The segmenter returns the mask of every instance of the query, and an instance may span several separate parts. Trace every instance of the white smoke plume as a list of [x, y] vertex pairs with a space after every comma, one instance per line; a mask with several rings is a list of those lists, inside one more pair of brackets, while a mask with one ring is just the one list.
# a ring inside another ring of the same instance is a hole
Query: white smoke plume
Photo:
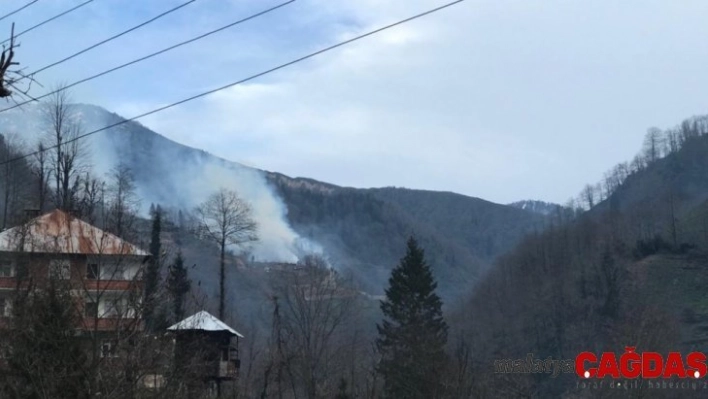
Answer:
[[[207, 159], [200, 165], [182, 173], [186, 198], [186, 202], [191, 202], [192, 207], [204, 201], [210, 195], [218, 189], [222, 187], [236, 191], [243, 198], [251, 204], [258, 227], [259, 241], [251, 245], [251, 254], [259, 261], [282, 261], [293, 262], [298, 260], [298, 253], [305, 240], [292, 230], [286, 220], [286, 207], [269, 186], [262, 171], [240, 166], [224, 165]], [[315, 252], [319, 249], [317, 245], [309, 244]]]
[[[104, 179], [110, 170], [122, 162], [131, 168], [136, 178], [137, 193], [141, 200], [141, 214], [147, 218], [150, 203], [190, 211], [222, 187], [235, 191], [252, 206], [258, 227], [259, 241], [251, 245], [250, 252], [258, 261], [295, 262], [303, 252], [323, 252], [319, 245], [299, 236], [288, 224], [286, 216], [286, 206], [265, 180], [265, 172], [213, 156], [200, 150], [184, 146], [167, 139], [138, 124], [127, 123], [82, 139], [87, 152], [93, 175]], [[14, 132], [27, 139], [28, 144], [35, 142], [46, 128], [42, 122], [42, 112], [40, 106], [28, 106], [0, 115], [0, 126], [6, 133]], [[117, 122], [119, 117], [99, 107], [90, 105], [76, 104], [76, 118], [81, 124], [84, 132], [89, 132]]]

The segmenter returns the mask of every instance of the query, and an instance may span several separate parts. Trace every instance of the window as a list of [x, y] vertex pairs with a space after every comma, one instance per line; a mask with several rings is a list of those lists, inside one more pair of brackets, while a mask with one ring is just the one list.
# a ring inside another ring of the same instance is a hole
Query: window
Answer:
[[25, 258], [20, 258], [17, 263], [17, 266], [15, 271], [16, 275], [19, 279], [23, 279], [27, 277], [28, 275], [28, 260]]
[[0, 316], [5, 317], [11, 317], [12, 315], [12, 300], [9, 298], [0, 298]]
[[15, 273], [14, 266], [12, 262], [8, 260], [4, 260], [0, 261], [0, 277], [13, 277]]
[[128, 304], [126, 298], [117, 298], [112, 300], [108, 303], [106, 315], [108, 317], [125, 317], [129, 315], [127, 313], [128, 309]]
[[86, 301], [84, 307], [84, 313], [86, 317], [95, 318], [99, 317], [98, 316], [98, 303], [97, 303], [93, 301]]
[[122, 264], [117, 264], [112, 275], [111, 279], [116, 280], [125, 280], [126, 268], [126, 266]]
[[105, 262], [100, 266], [101, 278], [105, 280], [126, 280], [126, 265], [117, 263], [109, 262]]
[[108, 358], [113, 358], [117, 357], [116, 348], [116, 342], [111, 340], [104, 340], [103, 342], [102, 340], [101, 351], [101, 357]]
[[67, 260], [51, 260], [49, 266], [49, 277], [53, 279], [69, 279], [71, 274], [71, 263]]
[[227, 347], [222, 347], [221, 350], [221, 360], [224, 361], [228, 361], [229, 359], [229, 348]]
[[91, 263], [87, 264], [86, 274], [86, 278], [89, 279], [98, 279], [100, 275], [100, 269], [98, 264], [96, 263]]

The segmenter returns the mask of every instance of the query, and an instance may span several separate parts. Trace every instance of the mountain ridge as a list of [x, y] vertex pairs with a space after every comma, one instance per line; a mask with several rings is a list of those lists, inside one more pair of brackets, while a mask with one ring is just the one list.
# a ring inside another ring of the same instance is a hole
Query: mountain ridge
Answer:
[[[543, 232], [525, 237], [513, 250], [498, 258], [494, 268], [476, 288], [468, 301], [452, 312], [471, 347], [476, 348], [476, 365], [469, 374], [483, 383], [486, 389], [502, 391], [508, 389], [510, 380], [498, 378], [489, 366], [497, 359], [520, 358], [527, 353], [545, 353], [563, 359], [564, 354], [637, 344], [656, 352], [689, 352], [708, 340], [707, 330], [708, 310], [704, 287], [708, 278], [705, 265], [708, 260], [708, 177], [705, 172], [708, 167], [708, 123], [695, 123], [691, 121], [708, 121], [708, 117], [686, 120], [676, 128], [660, 132], [670, 145], [659, 151], [647, 145], [631, 164], [622, 163], [606, 174], [598, 192], [588, 192], [587, 197], [590, 209], [559, 212]], [[570, 375], [565, 378], [519, 380], [514, 387], [528, 396], [569, 397], [577, 393], [577, 377]], [[669, 397], [687, 397], [683, 392]]]
[[[132, 170], [144, 215], [150, 203], [160, 204], [164, 207], [189, 211], [219, 187], [233, 188], [253, 205], [255, 217], [259, 224], [261, 240], [248, 250], [258, 260], [295, 261], [303, 250], [323, 251], [329, 256], [333, 265], [350, 274], [369, 291], [380, 294], [391, 268], [397, 263], [407, 235], [416, 234], [427, 250], [440, 278], [442, 290], [448, 299], [457, 297], [470, 289], [474, 281], [486, 271], [494, 258], [509, 249], [529, 231], [541, 228], [543, 218], [533, 213], [478, 198], [456, 193], [388, 187], [378, 188], [345, 187], [305, 177], [295, 177], [254, 168], [216, 156], [206, 151], [176, 142], [136, 121], [127, 121], [119, 115], [92, 104], [76, 104], [74, 108], [77, 118], [88, 132], [114, 125], [84, 139], [91, 155], [92, 170], [100, 177], [122, 162]], [[7, 132], [25, 133], [26, 137], [42, 137], [41, 107], [35, 106], [0, 114], [0, 128]]]

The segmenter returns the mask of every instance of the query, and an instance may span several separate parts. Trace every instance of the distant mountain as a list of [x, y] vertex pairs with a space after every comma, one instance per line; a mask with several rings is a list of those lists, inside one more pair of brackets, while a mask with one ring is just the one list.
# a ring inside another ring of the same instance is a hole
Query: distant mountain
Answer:
[[[498, 259], [495, 267], [477, 287], [470, 300], [458, 309], [453, 319], [460, 320], [471, 347], [478, 348], [470, 375], [483, 382], [485, 391], [509, 392], [510, 379], [496, 377], [489, 365], [496, 359], [523, 357], [525, 353], [540, 353], [571, 357], [582, 351], [625, 345], [640, 345], [658, 352], [688, 352], [708, 343], [708, 310], [704, 288], [708, 280], [708, 177], [708, 116], [686, 120], [677, 127], [662, 132], [661, 140], [668, 144], [660, 149], [646, 149], [630, 163], [622, 163], [607, 173], [595, 198], [600, 201], [586, 212], [563, 212], [549, 220], [549, 227], [541, 233], [528, 235], [518, 246]], [[510, 384], [522, 396], [557, 397], [577, 397], [577, 377], [571, 374], [554, 379], [520, 379]], [[687, 397], [684, 392], [664, 397]]]
[[[295, 260], [296, 254], [293, 246], [299, 237], [288, 225], [285, 215], [285, 206], [266, 182], [264, 172], [216, 157], [206, 152], [176, 143], [136, 122], [131, 121], [97, 133], [81, 140], [87, 154], [91, 173], [102, 178], [120, 162], [130, 167], [136, 180], [137, 192], [142, 201], [142, 210], [146, 216], [150, 203], [158, 203], [164, 206], [188, 210], [192, 209], [220, 187], [228, 187], [236, 190], [253, 204], [255, 217], [259, 220], [262, 240], [254, 247], [254, 256], [264, 259]], [[39, 106], [28, 106], [0, 114], [0, 129], [5, 134], [14, 134], [23, 138], [27, 145], [32, 145], [42, 136], [44, 128], [42, 111]], [[89, 132], [126, 120], [120, 116], [93, 105], [77, 104], [74, 110], [84, 132]]]
[[563, 207], [557, 204], [536, 200], [523, 200], [508, 204], [508, 206], [514, 207], [520, 209], [539, 214], [546, 216], [550, 215]]
[[[393, 188], [371, 189], [346, 188], [305, 178], [293, 178], [277, 173], [262, 171], [216, 157], [206, 152], [176, 143], [136, 122], [127, 122], [84, 139], [94, 175], [103, 176], [120, 162], [132, 168], [144, 212], [154, 202], [169, 208], [190, 210], [218, 188], [224, 186], [234, 189], [253, 204], [255, 216], [259, 224], [261, 241], [251, 250], [256, 260], [294, 261], [302, 251], [324, 250], [334, 266], [351, 275], [365, 289], [376, 294], [381, 293], [391, 269], [402, 255], [408, 235], [415, 234], [423, 244], [439, 278], [441, 290], [448, 300], [469, 291], [472, 284], [488, 267], [495, 258], [514, 246], [525, 233], [542, 225], [543, 216], [533, 212], [452, 193]], [[5, 133], [14, 133], [22, 137], [29, 146], [43, 135], [44, 125], [41, 110], [37, 105], [0, 114], [0, 128]], [[76, 106], [77, 116], [86, 132], [123, 121], [122, 117], [96, 106], [81, 104]], [[212, 286], [217, 278], [204, 270], [194, 271], [206, 286]]]
[[513, 248], [520, 238], [533, 229], [542, 227], [544, 218], [537, 215], [532, 211], [515, 209], [511, 207], [476, 198], [450, 192], [441, 192], [400, 188], [369, 189], [377, 198], [394, 203], [414, 218], [435, 228], [446, 240], [457, 243], [472, 252], [476, 257], [489, 261]]
[[346, 188], [302, 178], [291, 178], [280, 174], [270, 173], [269, 178], [288, 207], [288, 219], [295, 230], [303, 236], [321, 244], [331, 252], [343, 269], [354, 271], [360, 282], [370, 291], [381, 293], [391, 268], [398, 262], [407, 237], [411, 234], [416, 235], [424, 248], [440, 283], [440, 289], [447, 300], [469, 292], [472, 285], [488, 268], [494, 259], [511, 248], [528, 232], [543, 227], [544, 216], [479, 199], [453, 193], [395, 188], [365, 189]]

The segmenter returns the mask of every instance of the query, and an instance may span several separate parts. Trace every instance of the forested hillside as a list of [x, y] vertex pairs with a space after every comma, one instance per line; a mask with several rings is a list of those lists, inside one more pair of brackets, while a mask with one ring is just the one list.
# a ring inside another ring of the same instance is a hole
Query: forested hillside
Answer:
[[[286, 264], [273, 273], [262, 256], [298, 255], [304, 259], [309, 252], [321, 250], [341, 278], [344, 293], [358, 303], [348, 322], [358, 326], [338, 338], [346, 341], [358, 371], [352, 381], [366, 381], [370, 353], [365, 351], [379, 315], [374, 296], [381, 294], [409, 236], [415, 235], [435, 276], [451, 330], [448, 353], [452, 355], [448, 368], [457, 397], [481, 396], [490, 397], [591, 397], [588, 392], [575, 392], [575, 375], [562, 375], [554, 379], [543, 375], [495, 375], [494, 359], [524, 359], [529, 352], [541, 358], [572, 359], [581, 351], [622, 351], [627, 345], [650, 351], [693, 350], [708, 342], [708, 305], [703, 294], [708, 275], [708, 181], [708, 118], [691, 118], [672, 130], [650, 130], [640, 154], [633, 161], [613, 167], [599, 184], [587, 184], [577, 198], [546, 213], [540, 204], [507, 206], [453, 193], [394, 188], [356, 189], [252, 169], [170, 141], [140, 125], [129, 123], [100, 137], [107, 155], [128, 152], [106, 177], [104, 184], [89, 163], [73, 173], [67, 196], [49, 180], [38, 157], [5, 164], [0, 176], [2, 220], [6, 227], [24, 219], [25, 208], [51, 208], [61, 201], [87, 219], [98, 213], [106, 217], [97, 224], [146, 246], [149, 226], [138, 217], [138, 198], [163, 198], [164, 229], [161, 237], [169, 259], [181, 248], [194, 285], [192, 293], [201, 306], [213, 307], [218, 278], [218, 246], [195, 235], [192, 205], [224, 183], [253, 203], [256, 218], [262, 228], [260, 253], [247, 250], [241, 259], [229, 254], [226, 298], [230, 308], [227, 320], [236, 322], [258, 338], [248, 352], [257, 371], [270, 366], [256, 355], [268, 342], [264, 335], [276, 321], [273, 300], [283, 281], [294, 277]], [[10, 133], [0, 144], [0, 156], [7, 160], [24, 151]], [[88, 121], [102, 115], [102, 109], [82, 106], [82, 119]], [[121, 195], [131, 169], [135, 198]], [[130, 230], [115, 215], [130, 208]], [[264, 377], [255, 373], [250, 383]]]
[[364, 190], [340, 187], [302, 178], [293, 179], [279, 174], [272, 174], [268, 177], [288, 207], [288, 220], [298, 233], [323, 245], [331, 255], [333, 262], [344, 270], [351, 272], [366, 289], [380, 293], [392, 266], [400, 255], [400, 249], [410, 234], [415, 234], [426, 249], [440, 283], [440, 289], [445, 299], [451, 300], [469, 292], [474, 283], [487, 269], [493, 259], [510, 248], [528, 232], [542, 229], [544, 218], [540, 215], [474, 198], [452, 193], [390, 188]]
[[527, 232], [542, 230], [544, 218], [532, 211], [524, 211], [477, 198], [470, 197], [450, 192], [440, 192], [399, 188], [370, 189], [376, 198], [396, 204], [417, 220], [432, 226], [448, 240], [457, 242], [484, 260], [489, 261], [513, 247]]
[[[187, 219], [193, 208], [213, 192], [223, 187], [235, 190], [252, 204], [261, 231], [260, 239], [249, 252], [259, 261], [295, 261], [303, 251], [324, 251], [331, 263], [356, 281], [363, 290], [377, 295], [381, 294], [389, 272], [398, 259], [408, 235], [415, 234], [426, 249], [440, 281], [440, 291], [447, 303], [467, 294], [476, 280], [484, 273], [495, 258], [511, 248], [528, 232], [543, 229], [545, 217], [536, 213], [453, 193], [388, 188], [378, 189], [346, 188], [309, 179], [289, 177], [248, 167], [172, 141], [142, 125], [93, 105], [72, 104], [72, 122], [83, 132], [115, 125], [80, 142], [77, 170], [71, 180], [77, 183], [77, 195], [82, 196], [83, 188], [112, 178], [111, 173], [118, 165], [131, 172], [136, 196], [134, 204], [144, 218], [150, 204], [160, 204], [175, 222]], [[40, 139], [52, 144], [47, 135], [47, 116], [42, 104], [2, 113], [0, 117], [0, 128], [8, 138], [17, 140], [9, 145], [15, 153], [36, 149]], [[213, 256], [196, 244], [195, 250], [186, 256], [188, 263], [200, 265], [194, 272], [206, 293], [213, 293], [215, 280], [212, 268]], [[14, 203], [14, 198], [25, 198], [8, 185], [8, 199], [0, 198], [0, 206], [8, 205], [8, 214], [20, 215], [26, 207], [37, 207], [36, 203]], [[9, 178], [27, 181], [23, 176], [34, 166], [37, 171], [35, 158], [7, 165], [18, 173], [6, 173]], [[39, 183], [23, 184], [22, 190], [33, 189], [38, 196]], [[241, 287], [233, 283], [230, 292], [241, 292]]]
[[[595, 392], [577, 390], [575, 374], [552, 378], [546, 375], [520, 374], [514, 375], [494, 374], [494, 359], [520, 359], [532, 352], [536, 358], [573, 359], [582, 351], [621, 353], [626, 346], [635, 346], [637, 351], [690, 351], [702, 347], [708, 339], [705, 334], [708, 315], [704, 291], [708, 258], [707, 202], [708, 198], [708, 131], [704, 118], [694, 118], [664, 132], [650, 129], [642, 152], [632, 164], [621, 164], [608, 173], [602, 184], [583, 191], [580, 198], [593, 207], [587, 212], [566, 212], [545, 231], [529, 235], [513, 251], [499, 259], [489, 277], [479, 284], [465, 307], [457, 312], [459, 337], [475, 358], [469, 378], [471, 389], [480, 394], [509, 397], [538, 396], [594, 397]], [[696, 392], [634, 393], [634, 397], [687, 397]], [[627, 392], [603, 392], [611, 397], [627, 397]]]

